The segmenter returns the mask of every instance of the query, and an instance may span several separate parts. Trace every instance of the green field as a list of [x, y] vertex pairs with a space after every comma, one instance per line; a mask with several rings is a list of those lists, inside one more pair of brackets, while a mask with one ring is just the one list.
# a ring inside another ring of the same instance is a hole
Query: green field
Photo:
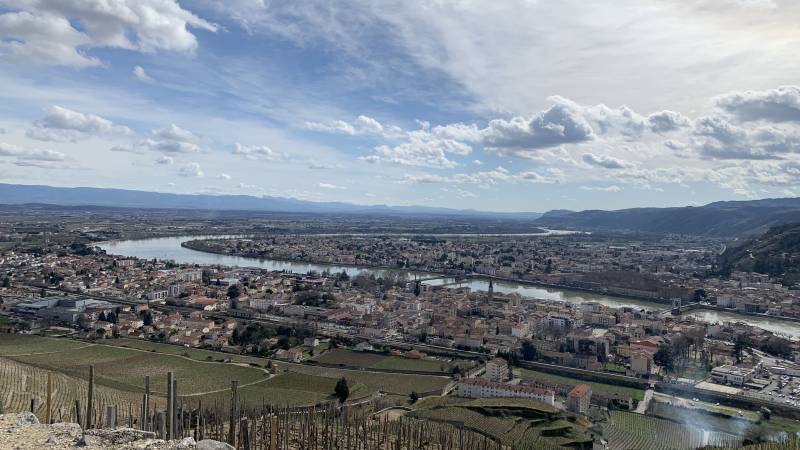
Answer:
[[82, 347], [87, 345], [86, 343], [54, 338], [44, 338], [36, 336], [17, 334], [0, 334], [0, 356], [8, 356], [39, 353], [55, 352]]
[[[384, 373], [377, 373], [359, 370], [320, 367], [272, 360], [272, 364], [283, 369], [287, 369], [292, 372], [337, 379], [344, 377], [356, 383], [361, 383], [371, 392], [384, 392], [406, 396], [413, 392], [427, 392], [443, 388], [449, 381], [448, 377]], [[269, 360], [258, 357], [242, 355], [236, 355], [206, 350], [189, 348], [140, 340], [122, 339], [104, 341], [110, 344], [124, 347], [143, 349], [160, 353], [185, 356], [200, 361], [220, 361], [227, 358], [234, 363], [256, 364], [265, 368]], [[356, 355], [381, 356], [354, 352], [349, 352]]]
[[[65, 339], [23, 335], [0, 335], [0, 355], [30, 366], [54, 371], [79, 379], [87, 379], [89, 363], [94, 365], [96, 381], [100, 385], [127, 392], [140, 393], [143, 389], [145, 375], [151, 376], [151, 390], [157, 395], [165, 393], [167, 372], [172, 371], [178, 381], [179, 396], [206, 401], [229, 399], [229, 390], [232, 379], [239, 382], [240, 398], [253, 402], [286, 405], [312, 404], [331, 399], [335, 382], [343, 377], [350, 381], [351, 399], [363, 398], [379, 391], [408, 396], [412, 391], [423, 392], [442, 388], [449, 382], [448, 377], [375, 373], [363, 370], [330, 369], [251, 357], [131, 339], [110, 339], [89, 343]], [[277, 374], [271, 377], [266, 367], [269, 363], [277, 369]]]
[[523, 379], [532, 378], [572, 386], [580, 384], [586, 384], [590, 386], [594, 392], [602, 392], [610, 394], [615, 394], [633, 398], [640, 401], [644, 398], [644, 391], [640, 389], [628, 387], [597, 382], [586, 381], [574, 378], [523, 368], [515, 368], [515, 370], [519, 370], [520, 374]]
[[456, 366], [466, 369], [473, 366], [474, 362], [465, 360], [437, 359], [430, 357], [415, 359], [365, 352], [358, 352], [345, 349], [333, 349], [313, 359], [322, 363], [337, 364], [367, 368], [399, 370], [449, 373]]

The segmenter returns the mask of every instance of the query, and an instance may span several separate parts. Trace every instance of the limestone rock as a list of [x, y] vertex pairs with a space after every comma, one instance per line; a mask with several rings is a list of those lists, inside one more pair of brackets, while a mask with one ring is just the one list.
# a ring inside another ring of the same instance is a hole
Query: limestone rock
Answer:
[[197, 442], [196, 450], [235, 450], [235, 448], [228, 444], [223, 442], [207, 439]]

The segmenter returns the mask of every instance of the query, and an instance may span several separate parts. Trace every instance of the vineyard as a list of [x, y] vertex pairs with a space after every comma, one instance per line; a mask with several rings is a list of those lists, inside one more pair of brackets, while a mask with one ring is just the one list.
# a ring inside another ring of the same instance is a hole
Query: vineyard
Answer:
[[266, 360], [242, 355], [231, 355], [209, 351], [141, 341], [111, 339], [92, 343], [61, 339], [19, 335], [4, 335], [0, 341], [0, 354], [23, 365], [35, 367], [77, 379], [87, 379], [89, 362], [95, 366], [97, 385], [117, 391], [139, 394], [143, 392], [145, 375], [150, 376], [154, 395], [164, 396], [167, 371], [171, 371], [182, 382], [178, 396], [195, 400], [212, 402], [224, 398], [232, 380], [237, 380], [246, 400], [255, 405], [267, 404], [280, 405], [311, 405], [331, 400], [336, 380], [345, 377], [350, 384], [351, 399], [366, 398], [380, 391], [406, 397], [412, 392], [440, 391], [449, 381], [447, 377], [395, 374], [319, 367]]
[[[4, 386], [0, 394], [0, 410], [7, 412], [30, 411], [33, 399], [33, 412], [44, 422], [46, 411], [47, 381], [48, 375], [45, 371], [4, 358], [0, 358], [0, 385]], [[59, 373], [51, 373], [51, 390], [52, 417], [58, 421], [75, 421], [74, 403], [87, 397], [88, 381]], [[120, 419], [124, 424], [129, 420], [128, 414], [130, 408], [138, 412], [138, 406], [141, 401], [141, 394], [96, 385], [94, 395], [101, 411], [103, 405], [119, 405]], [[154, 399], [154, 404], [163, 406], [163, 399]]]
[[442, 398], [435, 401], [426, 400], [417, 405], [411, 416], [437, 422], [446, 423], [483, 433], [516, 450], [539, 450], [572, 448], [591, 443], [592, 439], [586, 429], [591, 424], [566, 414], [546, 404], [526, 399], [488, 399], [472, 400], [456, 399], [452, 401]]
[[[88, 428], [120, 425], [153, 431], [160, 437], [170, 439], [192, 436], [196, 439], [210, 438], [227, 442], [242, 450], [266, 449], [285, 450], [307, 449], [372, 450], [509, 450], [505, 446], [487, 436], [445, 423], [406, 418], [394, 420], [380, 419], [374, 413], [383, 407], [380, 399], [346, 406], [330, 401], [318, 406], [300, 407], [277, 407], [265, 403], [255, 406], [248, 392], [233, 383], [227, 391], [218, 393], [213, 400], [177, 396], [178, 381], [168, 372], [168, 383], [174, 386], [166, 398], [107, 388], [69, 375], [49, 372], [5, 358], [0, 358], [0, 383], [3, 387], [2, 412], [18, 412], [33, 409], [43, 423], [48, 417], [45, 407], [49, 405], [51, 422], [78, 422]], [[281, 381], [279, 376], [276, 385], [294, 386], [288, 375]], [[82, 414], [88, 410], [92, 412], [90, 421]], [[97, 379], [92, 369], [88, 380]]]
[[612, 411], [608, 423], [604, 425], [604, 434], [611, 448], [625, 450], [631, 449], [642, 450], [684, 450], [695, 449], [705, 446], [734, 447], [740, 446], [743, 438], [726, 433], [711, 431], [707, 431], [687, 425], [677, 423], [667, 420], [621, 411]]

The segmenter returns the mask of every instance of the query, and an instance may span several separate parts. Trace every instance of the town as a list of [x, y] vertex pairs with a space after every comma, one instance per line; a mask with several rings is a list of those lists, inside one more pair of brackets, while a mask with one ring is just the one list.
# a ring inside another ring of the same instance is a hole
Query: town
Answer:
[[[127, 347], [139, 342], [219, 352], [226, 361], [239, 355], [266, 359], [274, 374], [283, 364], [365, 370], [364, 362], [388, 358], [387, 372], [446, 376], [452, 381], [434, 392], [462, 398], [528, 398], [598, 421], [608, 421], [602, 410], [641, 413], [691, 407], [730, 414], [733, 420], [745, 420], [742, 410], [726, 410], [719, 403], [743, 405], [790, 417], [800, 414], [800, 349], [795, 292], [763, 274], [735, 271], [725, 278], [715, 274], [714, 259], [719, 243], [671, 237], [648, 241], [624, 236], [576, 234], [544, 234], [518, 238], [445, 236], [415, 237], [326, 235], [321, 238], [300, 234], [265, 237], [186, 239], [175, 250], [250, 258], [318, 264], [306, 273], [250, 267], [194, 264], [114, 253], [114, 244], [83, 236], [69, 244], [53, 232], [43, 243], [41, 231], [16, 226], [12, 245], [0, 254], [2, 333], [60, 335], [80, 341]], [[510, 280], [550, 289], [574, 289], [574, 299], [531, 298], [504, 287]], [[770, 317], [786, 322], [780, 328], [758, 327], [760, 319]], [[706, 321], [698, 312], [727, 313], [731, 320]], [[407, 394], [414, 399], [431, 394], [415, 390]]]

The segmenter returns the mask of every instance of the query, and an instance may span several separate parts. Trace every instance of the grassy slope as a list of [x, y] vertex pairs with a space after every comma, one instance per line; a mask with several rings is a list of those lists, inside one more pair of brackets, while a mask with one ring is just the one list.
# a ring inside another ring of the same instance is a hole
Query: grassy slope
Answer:
[[644, 396], [644, 391], [640, 389], [603, 383], [585, 381], [549, 373], [522, 368], [518, 368], [520, 374], [523, 379], [530, 378], [544, 380], [572, 386], [580, 384], [587, 384], [591, 386], [593, 391], [598, 392], [603, 392], [611, 394], [617, 394], [631, 397], [638, 400], [642, 400]]
[[[231, 380], [239, 381], [242, 397], [259, 401], [263, 398], [272, 404], [309, 404], [330, 398], [335, 382], [342, 377], [347, 378], [351, 386], [351, 398], [360, 398], [380, 390], [405, 396], [413, 391], [422, 392], [441, 388], [448, 383], [448, 378], [416, 375], [383, 374], [353, 370], [331, 369], [280, 362], [272, 362], [279, 370], [279, 376], [268, 380], [263, 368], [269, 363], [266, 359], [129, 339], [103, 340], [100, 345], [90, 346], [86, 343], [71, 340], [22, 335], [0, 335], [0, 355], [17, 355], [10, 358], [24, 363], [86, 379], [89, 363], [95, 365], [97, 383], [133, 392], [141, 392], [145, 375], [151, 375], [151, 387], [157, 392], [165, 391], [167, 370], [175, 372], [179, 385], [179, 394], [210, 400], [227, 398]], [[232, 363], [221, 363], [225, 359], [230, 359]]]

